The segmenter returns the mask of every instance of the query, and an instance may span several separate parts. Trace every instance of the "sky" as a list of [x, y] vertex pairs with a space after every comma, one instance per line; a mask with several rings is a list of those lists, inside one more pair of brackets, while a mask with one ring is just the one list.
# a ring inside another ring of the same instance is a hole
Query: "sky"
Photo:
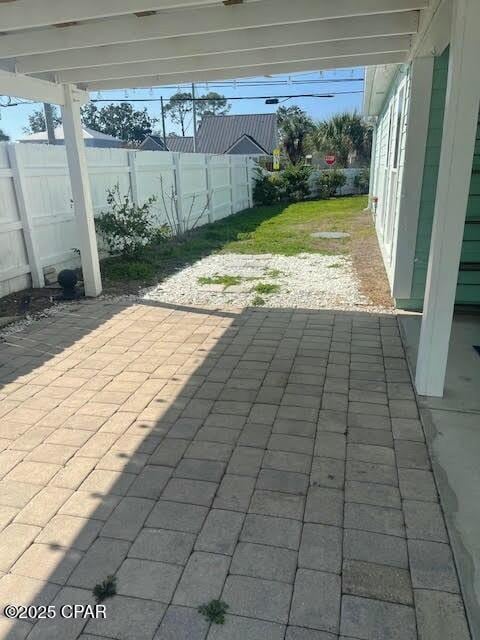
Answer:
[[[329, 98], [297, 97], [281, 102], [284, 106], [298, 105], [303, 109], [315, 120], [325, 119], [336, 113], [347, 111], [362, 111], [364, 68], [355, 68], [271, 76], [218, 82], [196, 83], [195, 89], [198, 96], [213, 90], [228, 97], [265, 96], [283, 96], [287, 95], [336, 93], [335, 97]], [[101, 107], [114, 99], [128, 100], [144, 98], [147, 102], [134, 102], [135, 108], [140, 109], [146, 107], [149, 114], [156, 118], [160, 118], [160, 102], [150, 100], [162, 96], [166, 100], [179, 90], [191, 91], [187, 85], [172, 85], [148, 89], [132, 89], [116, 91], [94, 92], [90, 95], [91, 99], [101, 98], [108, 100], [97, 105]], [[27, 126], [29, 114], [43, 106], [39, 103], [27, 103], [0, 109], [0, 128], [14, 140], [23, 135], [23, 128]], [[268, 113], [275, 112], [279, 105], [266, 105], [263, 97], [252, 100], [232, 100], [229, 114]], [[180, 133], [179, 128], [167, 120], [167, 133], [173, 132]], [[3, 96], [0, 100], [0, 106], [8, 101]], [[192, 123], [190, 121], [188, 134], [191, 134]]]

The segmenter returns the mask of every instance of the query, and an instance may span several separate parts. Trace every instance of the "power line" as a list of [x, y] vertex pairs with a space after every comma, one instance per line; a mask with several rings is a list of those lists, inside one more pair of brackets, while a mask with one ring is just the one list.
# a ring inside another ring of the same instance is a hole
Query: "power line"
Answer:
[[[311, 93], [307, 94], [277, 95], [249, 96], [235, 96], [215, 98], [201, 97], [195, 98], [195, 102], [204, 101], [210, 102], [217, 101], [250, 100], [263, 100], [272, 98], [279, 99], [306, 98], [333, 98], [338, 95], [355, 94], [363, 94], [362, 90], [356, 91], [342, 91], [325, 94], [315, 94]], [[157, 98], [149, 97], [147, 98], [99, 98], [91, 99], [91, 102], [160, 102], [163, 97]], [[192, 102], [192, 98], [180, 98], [182, 99], [170, 98], [169, 100], [173, 102]]]

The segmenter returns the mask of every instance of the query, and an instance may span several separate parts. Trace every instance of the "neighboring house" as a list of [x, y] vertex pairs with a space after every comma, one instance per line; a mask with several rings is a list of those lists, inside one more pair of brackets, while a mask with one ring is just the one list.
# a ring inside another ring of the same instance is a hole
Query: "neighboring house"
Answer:
[[[413, 64], [367, 69], [364, 114], [376, 119], [372, 157], [370, 194], [374, 211], [376, 228], [396, 306], [403, 309], [421, 310], [424, 301], [441, 150], [450, 51], [448, 46], [436, 57], [414, 59]], [[480, 137], [480, 125], [477, 129], [467, 208], [455, 297], [455, 304], [480, 305]], [[413, 83], [422, 80], [422, 95], [412, 92]]]
[[140, 145], [138, 149], [149, 151], [168, 151], [168, 149], [165, 145], [163, 138], [160, 136], [152, 134], [148, 134], [144, 139]]
[[[121, 148], [126, 146], [125, 141], [119, 139], [84, 126], [82, 129], [85, 146], [99, 148]], [[49, 144], [46, 130], [41, 132], [26, 135], [19, 139], [19, 143]], [[55, 145], [64, 145], [64, 137], [63, 126], [61, 125], [54, 129], [55, 137]]]
[[[277, 123], [276, 114], [250, 114], [242, 115], [204, 116], [197, 132], [196, 151], [200, 153], [221, 154], [239, 154], [255, 156], [271, 156], [278, 144]], [[193, 137], [167, 136], [167, 149], [161, 136], [154, 135], [148, 135], [139, 148], [146, 150], [193, 152]]]
[[142, 150], [155, 151], [161, 151], [182, 152], [186, 153], [193, 152], [193, 137], [187, 137], [171, 135], [166, 137], [166, 146], [162, 136], [152, 134], [146, 136], [139, 148]]

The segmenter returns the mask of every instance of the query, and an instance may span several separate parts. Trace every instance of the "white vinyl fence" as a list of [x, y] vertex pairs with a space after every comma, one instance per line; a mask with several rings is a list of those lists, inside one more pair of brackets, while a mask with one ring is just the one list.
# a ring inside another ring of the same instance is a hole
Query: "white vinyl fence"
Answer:
[[[77, 235], [65, 149], [59, 146], [0, 143], [0, 297], [33, 285], [42, 286], [44, 279], [44, 270], [52, 266], [58, 270], [79, 265]], [[158, 197], [152, 208], [154, 222], [160, 225], [167, 222], [164, 203], [168, 206], [173, 192], [177, 200], [178, 215], [184, 220], [185, 226], [216, 221], [251, 206], [255, 162], [249, 156], [192, 154], [141, 151], [118, 149], [98, 149], [87, 148], [86, 151], [95, 216], [107, 209], [106, 191], [118, 183], [122, 194], [130, 193], [133, 200], [141, 205], [151, 194]]]
[[[336, 195], [338, 196], [355, 195], [359, 193], [358, 189], [355, 185], [355, 180], [356, 176], [361, 174], [364, 170], [363, 168], [358, 168], [341, 168], [338, 170], [345, 175], [346, 179], [345, 185], [337, 190]], [[318, 174], [327, 173], [333, 169], [319, 169], [315, 168], [313, 172], [312, 177], [318, 176]]]

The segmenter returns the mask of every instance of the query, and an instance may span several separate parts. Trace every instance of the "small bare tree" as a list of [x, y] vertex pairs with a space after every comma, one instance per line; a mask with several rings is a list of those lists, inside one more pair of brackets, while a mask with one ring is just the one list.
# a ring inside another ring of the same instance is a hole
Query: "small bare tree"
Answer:
[[167, 223], [171, 230], [172, 237], [178, 240], [185, 240], [196, 227], [209, 209], [210, 205], [210, 201], [209, 194], [207, 194], [205, 204], [198, 214], [195, 213], [195, 205], [198, 200], [199, 194], [195, 193], [191, 196], [191, 200], [188, 212], [180, 214], [179, 199], [173, 183], [169, 190], [164, 187], [163, 176], [160, 176], [160, 199], [167, 219]]

